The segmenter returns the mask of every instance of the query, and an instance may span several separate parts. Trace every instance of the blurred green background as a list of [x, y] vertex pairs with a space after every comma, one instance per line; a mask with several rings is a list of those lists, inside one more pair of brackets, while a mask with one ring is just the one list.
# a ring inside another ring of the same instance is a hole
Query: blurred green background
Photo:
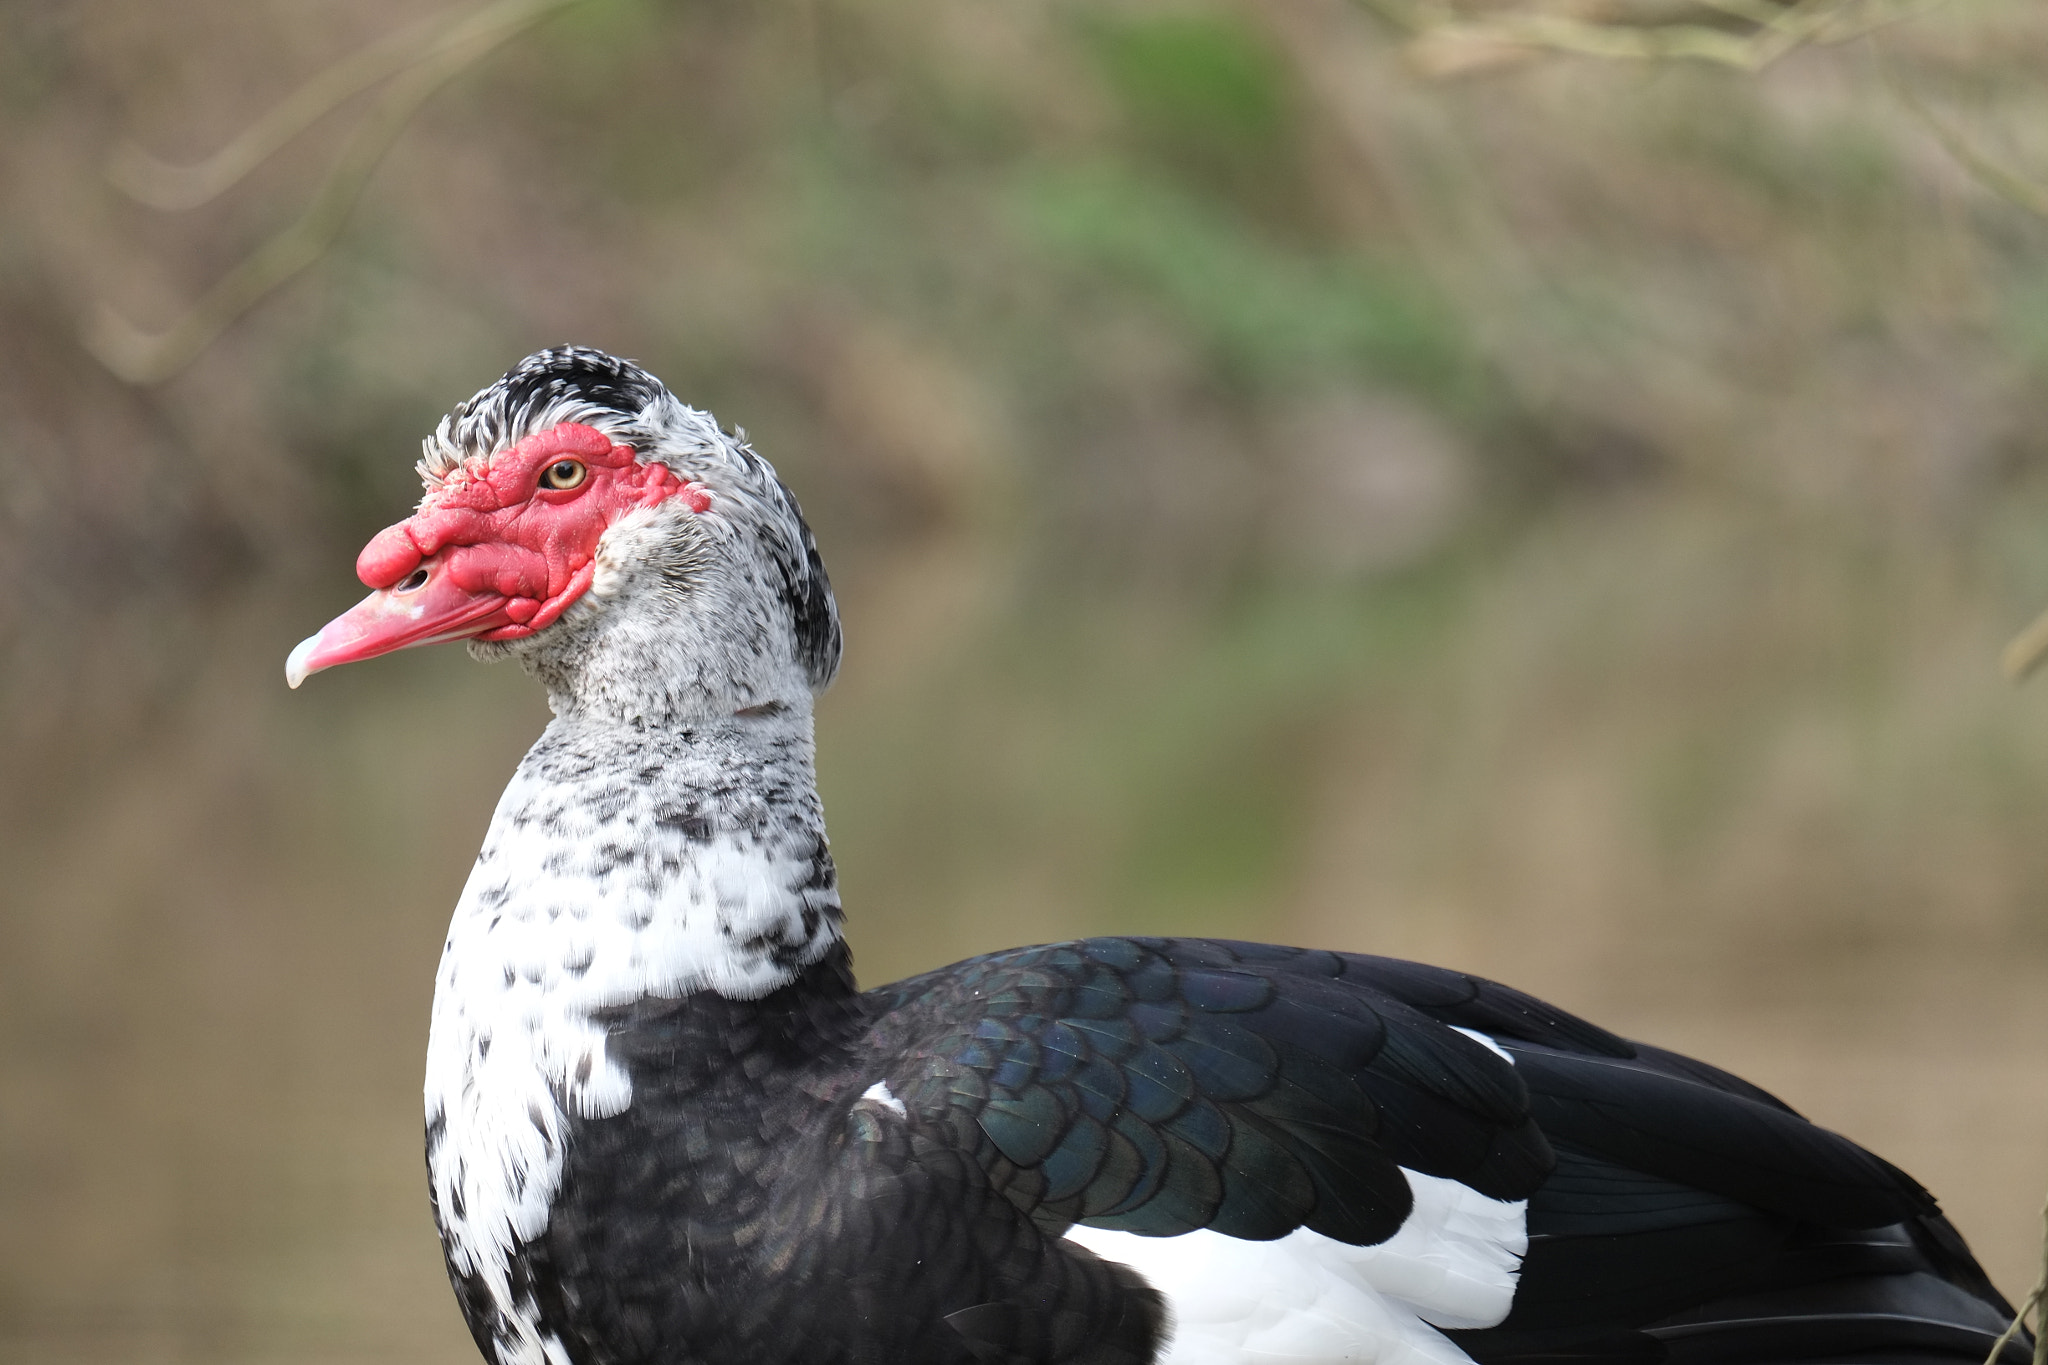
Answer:
[[183, 214], [127, 201], [104, 174], [125, 139], [176, 162], [207, 155], [310, 76], [417, 17], [401, 0], [11, 0], [0, 15], [0, 1228], [0, 1357], [19, 1362], [463, 1361], [474, 1358], [442, 1276], [420, 1173], [418, 1081], [437, 944], [497, 793], [546, 711], [520, 674], [425, 650], [283, 688], [285, 651], [355, 597], [354, 551], [416, 498], [415, 443], [445, 409], [539, 346], [572, 340], [634, 356], [757, 442], [803, 499], [838, 584], [850, 649], [819, 716], [821, 773], [859, 964], [875, 982], [995, 946], [1104, 930], [1250, 936], [1420, 957], [1510, 980], [1613, 1027], [1735, 1068], [1913, 1172], [1940, 1196], [2009, 1294], [2033, 1281], [2048, 1149], [2048, 690], [2004, 683], [1997, 650], [2048, 598], [2048, 221], [1987, 187], [1935, 130], [2048, 184], [2048, 8], [2029, 0], [1893, 6], [1898, 22], [1749, 71], [1707, 61], [1591, 59], [1400, 21], [1690, 23], [1739, 39], [1765, 0], [1502, 0], [1406, 9], [1321, 0], [1122, 4], [1104, 0], [585, 0], [464, 69], [402, 132], [331, 251], [160, 386], [119, 381], [78, 340], [96, 306], [158, 329], [293, 218], [371, 105], [347, 102], [234, 190]]

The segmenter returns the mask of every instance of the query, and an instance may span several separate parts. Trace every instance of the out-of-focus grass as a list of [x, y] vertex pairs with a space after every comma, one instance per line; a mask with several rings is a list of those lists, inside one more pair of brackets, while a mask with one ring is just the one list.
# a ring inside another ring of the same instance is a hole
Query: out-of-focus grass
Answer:
[[[1445, 83], [1419, 77], [1394, 32], [1341, 3], [679, 6], [591, 0], [459, 81], [399, 145], [335, 253], [161, 391], [123, 390], [76, 349], [73, 320], [95, 298], [156, 325], [288, 216], [349, 114], [212, 209], [169, 218], [117, 202], [96, 172], [117, 133], [196, 156], [317, 66], [411, 15], [392, 0], [259, 17], [241, 5], [98, 2], [0, 14], [0, 726], [0, 1222], [57, 1231], [0, 1245], [0, 1355], [47, 1360], [465, 1358], [418, 1190], [417, 1073], [435, 944], [500, 784], [542, 713], [522, 679], [442, 652], [346, 670], [285, 695], [277, 676], [290, 643], [351, 600], [354, 550], [413, 499], [412, 444], [448, 406], [534, 347], [572, 338], [633, 354], [755, 438], [804, 498], [842, 591], [851, 648], [820, 715], [822, 776], [863, 974], [877, 980], [1006, 943], [1112, 929], [1262, 936], [1424, 957], [1511, 979], [1620, 1028], [1733, 1065], [1902, 1164], [1936, 1189], [2009, 1290], [2030, 1280], [2047, 1113], [2047, 701], [1996, 679], [1996, 647], [2048, 597], [2047, 227], [1969, 179], [1890, 89], [1867, 43], [1796, 55], [1765, 73], [1547, 60]], [[2048, 179], [2048, 11], [1993, 1], [1941, 9], [1881, 36], [1893, 76], [1999, 159]]]

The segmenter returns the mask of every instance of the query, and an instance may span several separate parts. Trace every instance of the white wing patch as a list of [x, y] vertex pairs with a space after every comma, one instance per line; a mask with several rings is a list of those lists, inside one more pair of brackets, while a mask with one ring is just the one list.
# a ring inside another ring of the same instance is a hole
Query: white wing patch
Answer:
[[900, 1117], [905, 1117], [907, 1113], [906, 1106], [890, 1089], [885, 1081], [878, 1080], [864, 1091], [860, 1098], [873, 1101], [890, 1110]]
[[1452, 1026], [1452, 1030], [1480, 1044], [1506, 1061], [1513, 1065], [1513, 1057], [1495, 1039], [1478, 1031], [1466, 1027]]
[[1472, 1365], [1468, 1357], [1437, 1330], [1495, 1326], [1509, 1313], [1526, 1244], [1526, 1201], [1494, 1201], [1455, 1181], [1404, 1170], [1414, 1196], [1414, 1209], [1395, 1236], [1377, 1246], [1353, 1247], [1302, 1228], [1275, 1241], [1248, 1241], [1205, 1230], [1174, 1237], [1148, 1237], [1076, 1225], [1065, 1236], [1101, 1257], [1130, 1265], [1167, 1299], [1173, 1332], [1158, 1365], [1335, 1365], [1339, 1361], [1376, 1365]]

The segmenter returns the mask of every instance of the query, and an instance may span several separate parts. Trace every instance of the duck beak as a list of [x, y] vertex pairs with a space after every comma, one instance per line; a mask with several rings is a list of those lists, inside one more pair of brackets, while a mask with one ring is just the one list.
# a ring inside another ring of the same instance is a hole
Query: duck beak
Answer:
[[474, 637], [515, 623], [506, 609], [511, 599], [495, 591], [473, 591], [460, 586], [446, 564], [429, 558], [401, 583], [374, 592], [293, 649], [286, 662], [286, 679], [294, 690], [313, 673], [342, 664], [356, 662], [406, 648]]

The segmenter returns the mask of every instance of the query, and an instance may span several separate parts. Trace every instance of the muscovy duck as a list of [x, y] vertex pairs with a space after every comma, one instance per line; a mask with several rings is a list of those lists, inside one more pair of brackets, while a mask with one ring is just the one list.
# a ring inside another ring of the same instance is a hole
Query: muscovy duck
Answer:
[[1001, 951], [863, 993], [854, 984], [813, 766], [812, 700], [836, 672], [841, 640], [830, 582], [797, 503], [764, 459], [635, 365], [589, 349], [538, 352], [451, 413], [426, 442], [418, 511], [372, 539], [357, 566], [372, 595], [291, 652], [287, 679], [410, 646], [462, 638], [479, 657], [513, 657], [545, 685], [555, 717], [513, 776], [456, 910], [437, 976], [425, 1082], [427, 1170], [449, 1273], [479, 1349], [498, 1365], [941, 1363], [1530, 1365], [1560, 1360], [1961, 1365], [1982, 1361], [2011, 1312], [1926, 1192], [1902, 1172], [1731, 1074], [1612, 1034], [1512, 989], [1451, 970], [1346, 953], [1210, 940], [1110, 937]]

